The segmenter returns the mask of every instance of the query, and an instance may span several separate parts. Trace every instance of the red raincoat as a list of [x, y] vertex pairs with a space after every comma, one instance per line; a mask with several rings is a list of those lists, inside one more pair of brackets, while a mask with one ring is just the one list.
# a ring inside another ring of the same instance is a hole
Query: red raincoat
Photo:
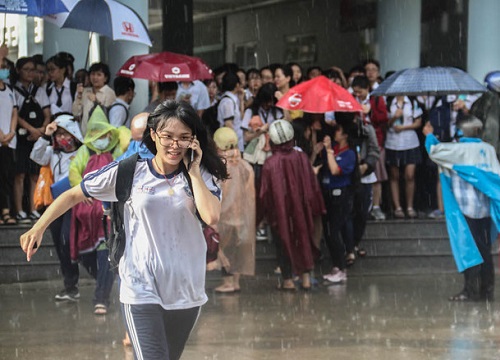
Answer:
[[315, 247], [313, 239], [314, 233], [313, 217], [322, 215], [326, 212], [320, 188], [317, 180], [306, 154], [293, 149], [293, 140], [284, 144], [272, 146], [273, 155], [266, 160], [263, 166], [261, 178], [261, 186], [259, 196], [263, 209], [263, 215], [267, 218], [268, 222], [279, 235], [286, 253], [291, 261], [292, 269], [295, 274], [300, 274], [314, 269], [314, 258], [319, 254], [319, 250]]

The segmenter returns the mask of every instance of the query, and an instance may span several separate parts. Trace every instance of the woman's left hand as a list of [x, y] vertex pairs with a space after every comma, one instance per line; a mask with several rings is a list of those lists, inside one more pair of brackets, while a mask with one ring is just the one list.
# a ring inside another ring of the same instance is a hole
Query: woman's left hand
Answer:
[[203, 153], [202, 149], [201, 149], [199, 141], [195, 135], [193, 141], [190, 146], [191, 152], [191, 156], [192, 157], [188, 158], [189, 154], [184, 158], [184, 162], [187, 169], [190, 174], [200, 173], [200, 166]]

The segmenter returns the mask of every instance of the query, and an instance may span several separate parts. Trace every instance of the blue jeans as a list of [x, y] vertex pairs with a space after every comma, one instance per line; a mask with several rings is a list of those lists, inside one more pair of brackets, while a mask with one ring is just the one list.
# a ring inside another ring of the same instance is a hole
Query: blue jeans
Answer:
[[82, 263], [90, 275], [96, 279], [96, 287], [93, 302], [94, 304], [102, 304], [109, 306], [110, 302], [109, 300], [114, 280], [115, 274], [110, 270], [110, 266], [108, 258], [109, 251], [106, 249], [98, 250], [85, 254], [81, 255]]

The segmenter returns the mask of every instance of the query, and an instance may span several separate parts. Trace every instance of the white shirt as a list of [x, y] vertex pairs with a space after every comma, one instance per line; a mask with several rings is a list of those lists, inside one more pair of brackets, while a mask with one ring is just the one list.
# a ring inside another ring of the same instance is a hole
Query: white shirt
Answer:
[[176, 98], [177, 101], [183, 100], [183, 99], [186, 94], [190, 94], [190, 98], [189, 101], [192, 107], [196, 110], [204, 110], [210, 107], [210, 100], [207, 88], [201, 81], [195, 79], [186, 89], [180, 81], [178, 84], [178, 88]]
[[[196, 216], [194, 200], [189, 186], [183, 173], [171, 174], [166, 178], [155, 171], [150, 160], [140, 159], [136, 166], [130, 200], [125, 203], [124, 210], [126, 241], [124, 254], [120, 261], [119, 270], [121, 280], [120, 301], [126, 304], [157, 304], [166, 310], [186, 309], [203, 305], [208, 300], [205, 292], [206, 244], [200, 222]], [[115, 191], [118, 163], [114, 162], [97, 171], [86, 175], [81, 184], [82, 189], [86, 195], [102, 201], [117, 201]], [[212, 175], [202, 167], [201, 174], [209, 190], [220, 199], [221, 191]]]
[[[279, 108], [275, 108], [274, 112], [277, 116], [274, 116], [272, 107], [267, 111], [260, 107], [259, 106], [258, 114], [262, 120], [264, 124], [272, 124], [276, 120], [283, 118], [283, 113]], [[253, 116], [253, 112], [250, 108], [246, 110], [243, 117], [241, 128], [245, 130], [249, 130], [249, 124]]]
[[108, 114], [109, 123], [115, 127], [119, 127], [128, 124], [128, 114], [127, 110], [129, 109], [129, 104], [120, 98], [116, 98], [115, 102], [110, 106]]
[[218, 108], [217, 115], [219, 123], [221, 127], [225, 126], [225, 120], [232, 120], [233, 124], [233, 129], [236, 133], [238, 137], [238, 145], [240, 151], [244, 151], [244, 143], [242, 125], [242, 118], [240, 110], [240, 102], [238, 97], [230, 91], [226, 91], [223, 95], [219, 103]]
[[[420, 146], [417, 134], [415, 130], [405, 130], [398, 133], [394, 130], [394, 125], [409, 125], [413, 124], [414, 120], [422, 116], [422, 111], [416, 104], [412, 104], [409, 98], [405, 96], [403, 106], [403, 118], [401, 123], [396, 120], [388, 130], [385, 144], [385, 148], [387, 149], [400, 151], [413, 149]], [[391, 118], [397, 109], [397, 98], [395, 97], [391, 103], [390, 112]]]
[[[0, 112], [0, 130], [5, 134], [10, 133], [11, 129], [11, 125], [12, 115], [13, 109], [17, 107], [15, 96], [13, 90], [6, 84], [4, 84], [4, 89], [0, 91], [0, 109], [3, 109]], [[16, 136], [15, 135], [9, 144], [9, 148], [14, 149], [16, 148], [17, 142]]]
[[58, 98], [57, 92], [61, 90], [56, 88], [54, 83], [49, 84], [48, 88], [48, 92], [50, 92], [50, 96], [48, 96], [49, 102], [51, 105], [51, 113], [55, 114], [59, 112], [67, 112], [72, 113], [73, 99], [71, 95], [71, 84], [70, 80], [66, 78], [62, 85], [62, 91], [61, 96], [62, 105], [58, 106], [56, 105]]

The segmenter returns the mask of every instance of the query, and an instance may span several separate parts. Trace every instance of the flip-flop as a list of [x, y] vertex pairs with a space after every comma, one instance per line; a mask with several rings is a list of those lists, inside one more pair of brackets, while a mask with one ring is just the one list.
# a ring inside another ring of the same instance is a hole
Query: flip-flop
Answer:
[[94, 307], [94, 314], [97, 315], [106, 315], [107, 313], [107, 309], [106, 305], [102, 304], [96, 304]]

